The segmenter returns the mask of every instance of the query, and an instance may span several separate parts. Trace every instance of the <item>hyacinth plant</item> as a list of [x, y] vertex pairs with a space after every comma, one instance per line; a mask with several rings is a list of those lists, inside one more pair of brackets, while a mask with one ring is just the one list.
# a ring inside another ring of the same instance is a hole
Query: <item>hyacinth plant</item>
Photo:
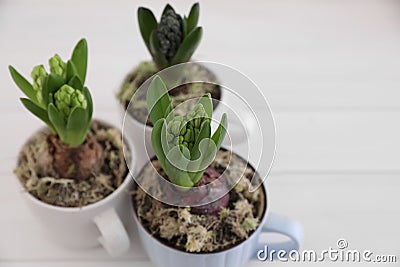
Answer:
[[47, 124], [52, 131], [57, 134], [63, 142], [73, 147], [81, 145], [86, 138], [92, 116], [93, 108], [91, 97], [88, 88], [84, 86], [87, 66], [87, 44], [83, 38], [76, 46], [72, 54], [71, 59], [64, 63], [58, 54], [49, 59], [50, 73], [47, 73], [43, 65], [34, 66], [31, 75], [34, 84], [29, 83], [14, 67], [10, 66], [9, 68], [12, 78], [16, 84], [28, 98], [21, 98], [22, 104], [37, 117]]
[[138, 20], [141, 34], [149, 52], [152, 56], [153, 60], [159, 69], [162, 69], [179, 63], [188, 62], [199, 44], [202, 36], [202, 28], [197, 26], [199, 17], [199, 4], [195, 3], [191, 8], [189, 15], [182, 18], [182, 16], [176, 13], [172, 6], [167, 4], [164, 9], [160, 20], [158, 23], [152, 11], [141, 6], [138, 10]]
[[[247, 239], [258, 226], [261, 219], [264, 215], [265, 201], [265, 194], [261, 194], [261, 189], [254, 193], [248, 191], [251, 182], [249, 177], [255, 175], [255, 170], [249, 166], [246, 160], [242, 159], [231, 151], [220, 148], [227, 131], [227, 117], [224, 113], [214, 133], [211, 132], [211, 123], [213, 112], [213, 106], [210, 94], [206, 94], [197, 99], [194, 107], [185, 113], [177, 112], [180, 106], [176, 106], [174, 111], [166, 86], [159, 76], [155, 76], [150, 82], [147, 89], [147, 103], [148, 115], [154, 124], [151, 134], [152, 147], [157, 158], [145, 166], [137, 178], [143, 186], [137, 186], [133, 194], [133, 202], [138, 221], [155, 238], [173, 248], [192, 253], [208, 253], [219, 252], [236, 246]], [[166, 183], [161, 179], [157, 187], [157, 180], [161, 177], [172, 183]], [[231, 182], [239, 178], [233, 188]], [[187, 111], [185, 106], [182, 111]], [[148, 197], [149, 193], [153, 198]]]
[[177, 13], [171, 5], [167, 4], [162, 13], [160, 20], [158, 21], [153, 13], [150, 9], [143, 7], [139, 7], [137, 13], [139, 27], [141, 35], [146, 46], [153, 59], [152, 61], [143, 61], [130, 73], [124, 82], [117, 96], [122, 102], [129, 102], [136, 91], [144, 82], [159, 71], [176, 64], [189, 62], [193, 54], [197, 48], [201, 40], [203, 32], [202, 27], [197, 26], [199, 18], [199, 4], [195, 2], [192, 6], [188, 15], [181, 15]]
[[210, 94], [206, 94], [199, 99], [193, 110], [190, 111], [184, 115], [178, 116], [174, 115], [172, 108], [172, 102], [165, 85], [160, 77], [156, 76], [150, 84], [147, 93], [147, 104], [150, 119], [155, 122], [152, 131], [152, 146], [159, 162], [171, 182], [176, 185], [185, 188], [189, 188], [197, 185], [200, 181], [205, 171], [214, 159], [226, 134], [227, 124], [227, 115], [223, 114], [219, 125], [215, 132], [211, 135], [211, 122], [213, 110], [212, 100]]
[[10, 73], [15, 83], [27, 97], [21, 98], [21, 102], [28, 110], [45, 123], [47, 124], [51, 131], [48, 138], [50, 144], [53, 148], [54, 166], [58, 172], [60, 177], [71, 178], [86, 179], [100, 168], [101, 158], [101, 146], [92, 138], [88, 138], [88, 133], [92, 119], [93, 107], [91, 95], [88, 89], [84, 84], [86, 75], [88, 51], [86, 39], [83, 39], [78, 42], [73, 51], [70, 59], [64, 62], [58, 54], [49, 59], [50, 72], [47, 72], [43, 65], [39, 65], [34, 67], [31, 73], [32, 84], [25, 78], [13, 67], [9, 66]]

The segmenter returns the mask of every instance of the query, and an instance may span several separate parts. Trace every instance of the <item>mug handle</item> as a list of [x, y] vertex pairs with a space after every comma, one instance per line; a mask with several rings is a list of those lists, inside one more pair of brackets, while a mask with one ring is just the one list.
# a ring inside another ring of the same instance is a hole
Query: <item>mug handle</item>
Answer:
[[[263, 260], [274, 260], [267, 258], [270, 256], [268, 254], [273, 250], [275, 251], [274, 256], [276, 257], [279, 251], [283, 250], [287, 253], [294, 250], [298, 250], [303, 241], [303, 231], [300, 223], [275, 213], [269, 213], [267, 219], [265, 223], [262, 227], [261, 233], [277, 233], [285, 236], [289, 238], [290, 240], [283, 242], [278, 242], [266, 244], [261, 242], [257, 241], [256, 246], [256, 253], [253, 258], [260, 260], [261, 254], [263, 254], [262, 256]], [[268, 251], [265, 249], [268, 248]]]
[[129, 236], [122, 222], [114, 208], [111, 208], [96, 216], [92, 219], [100, 231], [101, 235], [98, 240], [100, 243], [111, 256], [118, 256], [125, 252], [129, 249], [130, 245], [130, 241]]

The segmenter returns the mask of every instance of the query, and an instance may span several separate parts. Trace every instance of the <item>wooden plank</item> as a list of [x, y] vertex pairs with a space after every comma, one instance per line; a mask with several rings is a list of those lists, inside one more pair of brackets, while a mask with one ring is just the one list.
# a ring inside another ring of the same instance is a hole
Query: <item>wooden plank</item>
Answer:
[[302, 172], [370, 172], [396, 172], [400, 170], [398, 162], [400, 155], [400, 143], [398, 137], [400, 133], [400, 126], [396, 122], [400, 117], [400, 112], [365, 112], [355, 111], [349, 112], [330, 111], [326, 112], [275, 112], [277, 131], [277, 155], [273, 169], [277, 171]]
[[[344, 112], [334, 111], [318, 112], [306, 111], [297, 113], [279, 111], [274, 113], [277, 127], [277, 144], [276, 159], [272, 171], [280, 173], [325, 173], [332, 172], [339, 173], [343, 172], [354, 173], [379, 172], [400, 172], [398, 161], [400, 157], [400, 124], [396, 123], [400, 117], [400, 112], [377, 112], [349, 111]], [[21, 146], [31, 134], [42, 126], [41, 122], [35, 118], [21, 107], [19, 112], [5, 113], [0, 113], [0, 120], [12, 123], [12, 131], [0, 131], [0, 140], [8, 140], [2, 146], [0, 173], [7, 171], [14, 164], [15, 158]], [[101, 118], [118, 126], [122, 123], [117, 111], [100, 111], [95, 112], [95, 118]], [[261, 147], [260, 139], [250, 138], [250, 147]], [[237, 152], [244, 152], [243, 146], [239, 146]]]
[[[72, 265], [72, 263], [74, 267], [129, 267], [133, 266], [138, 267], [155, 267], [149, 262], [116, 261], [108, 262], [99, 262], [75, 261], [71, 262], [65, 261], [67, 262], [28, 262], [30, 263], [22, 262], [18, 262], [6, 263], [1, 267], [68, 267]], [[261, 267], [266, 265], [264, 264], [272, 265], [276, 267], [293, 266], [301, 267], [310, 265], [310, 263], [278, 262], [269, 263], [253, 261], [248, 264], [247, 267]], [[367, 266], [396, 266], [392, 263], [371, 263]], [[343, 263], [335, 262], [337, 263], [329, 263], [329, 266], [343, 266]], [[360, 263], [344, 263], [348, 266], [360, 266]]]
[[[155, 267], [149, 262], [125, 261], [97, 262], [98, 261], [71, 261], [73, 262], [64, 261], [50, 262], [12, 262], [4, 263], [1, 267], [68, 267], [72, 265], [75, 267], [132, 267], [130, 266], [139, 267]], [[253, 261], [243, 267], [262, 267], [267, 264], [276, 267], [296, 266], [297, 267], [310, 266], [310, 262], [301, 262], [303, 263], [295, 262], [276, 262], [270, 263]], [[319, 263], [319, 266], [343, 266], [344, 263], [347, 266], [360, 266], [360, 263], [348, 263], [336, 262], [334, 263], [326, 263], [328, 264]], [[369, 263], [368, 266], [374, 267], [391, 266], [397, 266], [393, 263]]]
[[146, 261], [121, 261], [115, 260], [117, 261], [75, 261], [71, 262], [67, 261], [55, 261], [33, 262], [10, 262], [2, 263], [1, 267], [27, 267], [25, 266], [34, 267], [48, 267], [52, 266], [57, 267], [68, 267], [72, 265], [78, 267], [82, 266], [83, 267], [122, 267], [134, 266], [137, 267], [151, 267], [153, 266], [150, 262]]
[[[314, 0], [304, 0], [298, 3], [285, 0], [279, 1], [235, 2], [234, 8], [226, 9], [227, 1], [202, 3], [201, 23], [207, 31], [195, 59], [216, 61], [233, 66], [249, 76], [260, 86], [275, 112], [278, 146], [276, 161], [268, 181], [272, 209], [302, 221], [306, 232], [305, 249], [326, 249], [342, 237], [347, 238], [351, 248], [370, 249], [378, 253], [399, 254], [397, 238], [399, 234], [399, 167], [400, 146], [399, 105], [400, 29], [397, 2], [375, 0], [319, 3]], [[109, 258], [101, 249], [77, 252], [63, 249], [45, 239], [38, 224], [31, 216], [21, 199], [20, 188], [12, 172], [17, 151], [29, 135], [42, 124], [26, 113], [18, 102], [20, 94], [12, 83], [6, 67], [11, 63], [27, 74], [32, 65], [40, 63], [57, 51], [64, 57], [68, 55], [73, 43], [85, 34], [90, 44], [90, 60], [88, 82], [94, 96], [96, 115], [120, 125], [114, 94], [126, 72], [139, 62], [150, 57], [140, 38], [134, 16], [138, 3], [127, 1], [119, 4], [88, 1], [81, 2], [78, 10], [68, 4], [45, 0], [42, 6], [30, 1], [0, 2], [0, 35], [4, 41], [0, 43], [0, 87], [4, 89], [0, 102], [0, 120], [13, 126], [0, 132], [1, 147], [0, 162], [0, 209], [1, 213], [0, 266], [22, 267], [33, 266], [148, 266], [140, 246], [134, 246], [130, 252], [117, 260]], [[187, 10], [190, 4], [184, 0], [173, 4], [181, 11]], [[156, 11], [161, 11], [164, 1], [150, 4]], [[220, 10], [224, 10], [224, 19], [230, 24], [221, 23]], [[249, 266], [264, 266], [264, 263], [253, 262]], [[251, 12], [252, 16], [236, 19]], [[288, 263], [274, 263], [275, 267]], [[300, 267], [309, 263], [295, 263]], [[369, 264], [376, 267], [383, 264]]]
[[[206, 30], [202, 44], [194, 59], [219, 62], [229, 65], [242, 71], [257, 83], [275, 109], [330, 109], [334, 108], [399, 110], [400, 80], [397, 71], [400, 67], [400, 26], [396, 3], [388, 1], [351, 1], [341, 5], [334, 2], [324, 5], [312, 0], [307, 0], [297, 4], [287, 1], [260, 1], [250, 5], [246, 2], [235, 2], [235, 8], [225, 9], [226, 2], [214, 3], [202, 3], [201, 23]], [[5, 42], [0, 42], [0, 78], [0, 87], [8, 91], [1, 106], [13, 111], [17, 106], [16, 99], [20, 94], [12, 83], [7, 70], [7, 64], [13, 64], [25, 74], [29, 74], [30, 68], [57, 52], [64, 56], [68, 56], [73, 43], [84, 35], [88, 38], [90, 49], [90, 59], [88, 75], [88, 84], [99, 108], [110, 108], [110, 102], [126, 73], [141, 60], [150, 58], [140, 36], [134, 18], [137, 4], [127, 1], [118, 5], [111, 3], [99, 3], [90, 1], [80, 4], [79, 13], [73, 6], [47, 1], [42, 5], [29, 2], [5, 3], [2, 11], [0, 33]], [[251, 8], [252, 16], [237, 20], [238, 12]], [[184, 11], [189, 8], [189, 2], [176, 2], [177, 9]], [[159, 12], [165, 3], [157, 2], [151, 6]], [[225, 10], [223, 20], [230, 24], [220, 23], [220, 11]], [[93, 6], [96, 6], [96, 15], [92, 15], [88, 21], [86, 14], [93, 14]], [[230, 37], [221, 39], [221, 32]], [[57, 20], [52, 19], [52, 14], [57, 14]], [[237, 31], [241, 32], [240, 38], [236, 38]], [[248, 95], [252, 92], [237, 90]], [[43, 31], [36, 30], [44, 27], [49, 30]], [[47, 38], [50, 31], [53, 38]]]
[[[267, 183], [269, 198], [270, 211], [277, 212], [297, 220], [303, 225], [305, 233], [305, 241], [303, 249], [314, 249], [318, 251], [334, 247], [338, 238], [345, 238], [349, 244], [349, 248], [362, 250], [367, 249], [382, 254], [399, 255], [397, 238], [400, 234], [398, 226], [400, 222], [398, 215], [400, 211], [398, 190], [400, 183], [397, 175], [377, 175], [272, 175]], [[16, 181], [9, 177], [3, 177], [0, 189], [0, 201], [7, 204], [2, 206], [2, 238], [0, 242], [0, 262], [9, 263], [15, 261], [31, 262], [74, 261], [103, 261], [110, 264], [111, 258], [101, 249], [78, 251], [66, 250], [47, 240], [42, 234], [42, 230], [25, 206], [19, 193]], [[142, 249], [135, 241], [134, 246], [129, 253], [116, 260], [128, 261], [145, 259]], [[112, 266], [123, 266], [116, 263]]]

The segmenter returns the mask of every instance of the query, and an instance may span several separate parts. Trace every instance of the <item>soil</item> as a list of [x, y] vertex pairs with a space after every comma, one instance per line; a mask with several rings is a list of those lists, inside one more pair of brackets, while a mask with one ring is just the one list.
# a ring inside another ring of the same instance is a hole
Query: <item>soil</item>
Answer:
[[[160, 202], [146, 193], [138, 185], [134, 190], [132, 199], [135, 212], [140, 222], [149, 233], [163, 243], [178, 250], [194, 253], [203, 253], [218, 252], [232, 247], [246, 240], [258, 226], [263, 217], [266, 203], [265, 192], [262, 186], [252, 193], [248, 191], [252, 178], [261, 179], [254, 169], [244, 160], [238, 156], [226, 150], [220, 150], [211, 166], [220, 173], [226, 170], [225, 174], [234, 180], [239, 180], [229, 194], [229, 202], [228, 207], [215, 214], [198, 214], [189, 207], [176, 207]], [[153, 175], [163, 174], [157, 160], [153, 158], [142, 170], [138, 178], [142, 181], [151, 181], [152, 192], [158, 193], [157, 199], [165, 192], [165, 188], [157, 188]]]
[[122, 184], [127, 174], [127, 168], [123, 152], [122, 133], [117, 129], [93, 120], [88, 136], [96, 141], [102, 147], [102, 163], [99, 171], [91, 175], [89, 179], [83, 180], [67, 178], [60, 176], [55, 167], [51, 164], [52, 160], [49, 156], [49, 152], [52, 148], [48, 140], [52, 133], [47, 129], [35, 133], [21, 149], [17, 166], [14, 172], [26, 190], [36, 198], [46, 203], [57, 206], [66, 207], [80, 207], [92, 204], [108, 196]]
[[[157, 73], [157, 70], [151, 62], [142, 62], [139, 66], [132, 71], [125, 79], [117, 96], [120, 99], [121, 103], [135, 119], [152, 127], [152, 122], [147, 119], [148, 116], [146, 100], [146, 92], [143, 90], [135, 94], [137, 89], [150, 77]], [[206, 83], [202, 82], [189, 83], [178, 86], [170, 90], [169, 93], [172, 99], [174, 108], [175, 107], [189, 99], [198, 98], [207, 93], [211, 94], [212, 99], [221, 100], [221, 87], [212, 83], [218, 83], [217, 79], [213, 73], [204, 67], [198, 64], [192, 64], [193, 70], [189, 70], [190, 75], [195, 75], [196, 80], [200, 80], [211, 81]], [[181, 112], [193, 109], [194, 103], [185, 106]], [[134, 95], [135, 96], [135, 104], [128, 105]], [[214, 109], [218, 105], [218, 101], [213, 102]], [[185, 84], [185, 78], [180, 82]]]

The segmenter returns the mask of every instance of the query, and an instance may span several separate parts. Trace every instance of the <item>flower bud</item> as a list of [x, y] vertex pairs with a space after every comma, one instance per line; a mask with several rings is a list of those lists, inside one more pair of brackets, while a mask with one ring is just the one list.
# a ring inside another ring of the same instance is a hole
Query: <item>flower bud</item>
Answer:
[[31, 77], [33, 80], [33, 88], [36, 92], [36, 96], [37, 100], [39, 103], [43, 103], [42, 92], [42, 88], [44, 81], [44, 80], [47, 75], [47, 73], [43, 65], [39, 65], [34, 67], [31, 73]]
[[183, 37], [183, 23], [182, 19], [180, 15], [176, 14], [173, 9], [168, 10], [162, 15], [161, 20], [156, 30], [157, 35], [162, 53], [168, 61], [172, 59], [175, 55], [182, 41]]
[[207, 117], [204, 107], [200, 104], [195, 106], [194, 110], [190, 111], [190, 112], [183, 116], [177, 116], [168, 123], [167, 130], [168, 133], [174, 136], [178, 136], [180, 137], [172, 140], [172, 138], [168, 136], [167, 140], [169, 144], [173, 146], [176, 145], [181, 145], [185, 146], [190, 150], [192, 149], [198, 135], [203, 122], [204, 122]]
[[63, 85], [55, 94], [54, 96], [55, 100], [55, 105], [58, 109], [60, 111], [64, 114], [65, 118], [68, 118], [72, 111], [75, 107], [81, 107], [85, 109], [86, 109], [87, 105], [87, 101], [85, 97], [81, 91], [75, 89], [68, 85]]
[[66, 76], [66, 65], [68, 65], [64, 62], [62, 60], [60, 56], [56, 54], [56, 55], [49, 59], [50, 71], [52, 73], [54, 73], [61, 76], [65, 78]]

